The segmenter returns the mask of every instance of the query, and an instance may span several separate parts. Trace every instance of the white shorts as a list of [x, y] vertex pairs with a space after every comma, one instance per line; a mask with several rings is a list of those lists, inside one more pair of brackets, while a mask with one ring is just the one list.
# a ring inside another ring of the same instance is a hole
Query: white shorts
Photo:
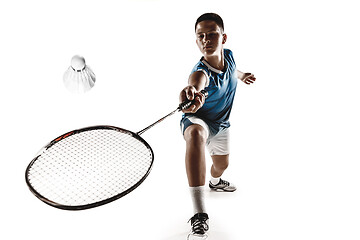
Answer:
[[197, 124], [203, 127], [206, 133], [207, 137], [207, 141], [206, 146], [208, 150], [210, 155], [228, 155], [229, 153], [229, 128], [225, 128], [221, 129], [218, 133], [214, 135], [210, 135], [210, 132], [209, 127], [206, 122], [199, 118], [194, 116], [190, 116], [186, 118], [192, 123], [185, 126], [183, 125], [185, 124], [181, 124], [181, 130], [183, 134], [185, 130], [184, 128], [186, 128], [191, 125], [196, 124]]

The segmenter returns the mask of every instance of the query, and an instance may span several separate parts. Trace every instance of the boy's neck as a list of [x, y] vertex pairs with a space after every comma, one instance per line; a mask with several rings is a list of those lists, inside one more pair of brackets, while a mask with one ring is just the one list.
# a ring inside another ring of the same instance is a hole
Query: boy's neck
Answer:
[[223, 71], [225, 67], [225, 65], [223, 51], [220, 53], [222, 54], [209, 56], [204, 56], [204, 58], [212, 67], [221, 71]]

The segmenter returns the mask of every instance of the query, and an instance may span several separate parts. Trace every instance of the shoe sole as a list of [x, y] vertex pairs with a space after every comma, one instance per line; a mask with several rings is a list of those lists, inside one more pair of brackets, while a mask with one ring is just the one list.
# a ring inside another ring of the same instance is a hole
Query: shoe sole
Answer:
[[190, 233], [189, 235], [188, 233], [187, 240], [206, 240], [208, 236], [207, 234], [202, 235], [196, 234], [194, 234]]
[[227, 190], [223, 188], [218, 188], [210, 187], [211, 190], [214, 191], [229, 192], [233, 192], [237, 190], [238, 189], [231, 190]]

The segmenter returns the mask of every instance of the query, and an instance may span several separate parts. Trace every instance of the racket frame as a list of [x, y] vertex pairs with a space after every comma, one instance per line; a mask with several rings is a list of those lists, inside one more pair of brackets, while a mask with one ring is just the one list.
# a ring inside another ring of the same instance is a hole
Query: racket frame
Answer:
[[[29, 164], [26, 169], [25, 174], [25, 180], [27, 185], [32, 193], [39, 199], [45, 203], [53, 207], [65, 210], [82, 210], [97, 207], [109, 203], [118, 199], [126, 195], [134, 190], [146, 179], [150, 172], [153, 166], [154, 158], [154, 153], [152, 149], [148, 143], [141, 137], [138, 134], [125, 129], [109, 125], [97, 125], [74, 130], [66, 133], [58, 137], [51, 141], [41, 149], [37, 155]], [[45, 197], [38, 192], [31, 184], [28, 176], [31, 168], [37, 159], [41, 156], [42, 152], [46, 150], [60, 141], [70, 136], [83, 132], [92, 130], [113, 130], [128, 134], [142, 143], [150, 150], [152, 158], [151, 163], [147, 171], [143, 177], [135, 184], [128, 189], [122, 192], [107, 199], [92, 203], [88, 204], [80, 205], [65, 205], [57, 203]]]

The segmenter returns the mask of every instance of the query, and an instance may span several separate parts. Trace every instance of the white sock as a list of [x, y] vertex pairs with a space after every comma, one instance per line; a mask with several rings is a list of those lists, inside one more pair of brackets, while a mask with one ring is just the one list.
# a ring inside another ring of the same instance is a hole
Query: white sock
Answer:
[[210, 180], [213, 185], [217, 185], [220, 181], [220, 177], [216, 178], [215, 178], [211, 176], [211, 179]]
[[205, 186], [199, 186], [197, 187], [190, 187], [190, 194], [192, 199], [193, 205], [194, 214], [199, 213], [204, 213], [206, 212], [205, 207], [205, 199], [204, 194]]

